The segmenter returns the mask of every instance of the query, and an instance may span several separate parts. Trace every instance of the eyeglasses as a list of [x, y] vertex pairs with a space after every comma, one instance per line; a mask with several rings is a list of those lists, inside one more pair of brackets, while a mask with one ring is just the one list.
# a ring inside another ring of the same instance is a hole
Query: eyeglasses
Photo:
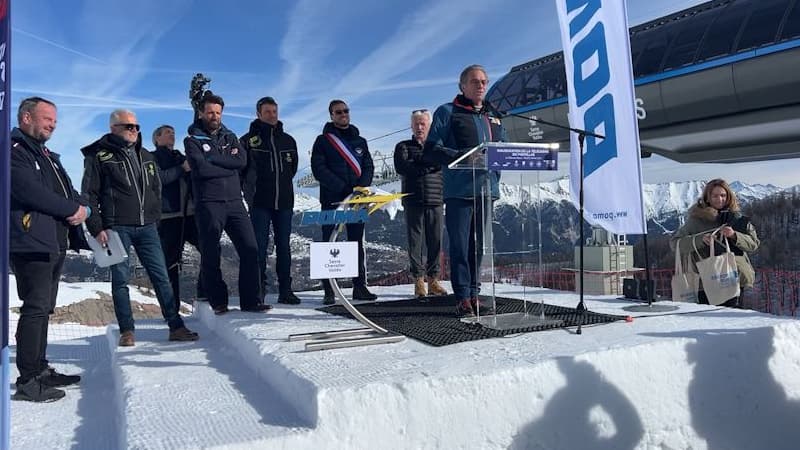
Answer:
[[351, 109], [344, 109], [340, 110], [334, 110], [333, 113], [337, 115], [348, 114], [349, 114], [350, 110]]
[[420, 115], [429, 113], [429, 110], [427, 109], [419, 109], [412, 111], [411, 115]]
[[122, 127], [126, 129], [128, 131], [140, 131], [140, 126], [139, 124], [127, 123], [122, 123], [118, 124], [114, 124], [113, 126]]

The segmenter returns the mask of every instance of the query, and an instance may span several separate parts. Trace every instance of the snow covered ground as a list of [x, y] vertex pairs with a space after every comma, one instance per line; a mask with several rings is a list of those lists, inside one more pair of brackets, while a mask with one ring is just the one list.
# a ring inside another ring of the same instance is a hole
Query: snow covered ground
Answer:
[[[794, 449], [800, 441], [800, 321], [745, 311], [681, 303], [677, 314], [636, 316], [633, 321], [587, 327], [577, 336], [572, 329], [531, 333], [435, 348], [410, 339], [401, 343], [306, 353], [302, 342], [287, 342], [290, 334], [357, 327], [354, 321], [313, 310], [321, 304], [321, 292], [306, 292], [301, 306], [278, 306], [265, 317], [235, 311], [218, 318], [203, 304], [186, 323], [202, 335], [197, 343], [167, 343], [165, 326], [157, 321], [137, 321], [137, 345], [132, 348], [116, 349], [117, 331], [113, 325], [99, 335], [92, 330], [80, 338], [50, 342], [50, 361], [65, 372], [80, 372], [84, 378], [79, 387], [69, 389], [66, 399], [50, 404], [12, 403], [12, 448], [135, 448], [139, 449], [244, 448], [373, 448], [710, 449]], [[526, 289], [525, 299], [575, 307], [576, 294]], [[629, 302], [608, 297], [588, 297], [587, 305], [591, 311], [619, 314]], [[384, 302], [406, 297], [414, 290], [411, 286], [375, 287]], [[62, 293], [85, 290], [108, 289], [108, 284], [62, 286]], [[522, 298], [523, 290], [518, 286], [501, 285], [497, 294]]]

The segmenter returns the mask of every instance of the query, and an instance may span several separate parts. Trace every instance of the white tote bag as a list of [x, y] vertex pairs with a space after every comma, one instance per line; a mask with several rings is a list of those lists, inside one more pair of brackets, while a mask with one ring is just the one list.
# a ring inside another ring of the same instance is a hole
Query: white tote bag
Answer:
[[672, 290], [672, 301], [698, 303], [699, 280], [700, 282], [699, 274], [695, 272], [686, 272], [684, 269], [680, 252], [680, 243], [677, 243], [675, 253], [675, 272], [672, 278], [671, 284]]
[[[702, 283], [703, 288], [710, 304], [715, 305], [721, 304], [732, 298], [740, 295], [739, 274], [735, 259], [735, 255], [731, 252], [727, 239], [724, 239], [726, 251], [719, 255], [715, 255], [715, 245], [710, 244], [710, 257], [699, 261], [696, 264]], [[720, 229], [716, 229], [711, 235], [713, 240]]]

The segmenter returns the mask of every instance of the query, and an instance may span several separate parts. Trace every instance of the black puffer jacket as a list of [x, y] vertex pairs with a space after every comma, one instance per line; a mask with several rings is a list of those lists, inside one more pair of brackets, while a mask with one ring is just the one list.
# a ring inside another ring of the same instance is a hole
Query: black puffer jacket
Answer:
[[[80, 205], [88, 203], [78, 195], [60, 161], [58, 154], [49, 151], [49, 161], [44, 151], [46, 147], [32, 139], [17, 128], [13, 128], [10, 136], [12, 144], [10, 159], [11, 190], [10, 195], [10, 232], [9, 253], [57, 253], [63, 243], [58, 241], [57, 226], [68, 226], [64, 220], [75, 213]], [[67, 247], [74, 250], [89, 249], [80, 227], [69, 227]], [[54, 188], [53, 179], [47, 171], [46, 165], [50, 165], [51, 160], [62, 183], [63, 195], [59, 195]]]
[[402, 192], [410, 194], [402, 199], [403, 205], [426, 206], [439, 206], [443, 204], [443, 181], [441, 165], [432, 163], [424, 163], [422, 159], [423, 145], [419, 143], [413, 138], [396, 144], [394, 155], [394, 166], [398, 174], [402, 175]]
[[235, 134], [222, 125], [216, 134], [208, 134], [202, 126], [202, 122], [198, 119], [188, 129], [189, 136], [185, 138], [184, 143], [187, 158], [191, 167], [191, 176], [195, 201], [233, 201], [242, 199], [239, 171], [246, 166], [247, 158]]
[[248, 205], [266, 209], [273, 209], [292, 210], [294, 203], [293, 178], [298, 168], [298, 154], [296, 141], [293, 137], [283, 131], [283, 125], [280, 121], [274, 126], [257, 119], [251, 123], [249, 132], [240, 138], [240, 145], [246, 150], [248, 163], [244, 173], [243, 188], [244, 195]]
[[[323, 133], [317, 137], [312, 150], [311, 165], [313, 175], [320, 184], [320, 203], [324, 209], [330, 209], [334, 202], [339, 202], [352, 192], [353, 188], [357, 186], [367, 187], [372, 183], [374, 167], [372, 158], [365, 139], [361, 137], [358, 130], [353, 124], [346, 129], [339, 129], [330, 122], [324, 126]], [[360, 165], [361, 171], [360, 177], [341, 153], [332, 144], [326, 134], [331, 134], [339, 138], [343, 143], [349, 147], [350, 153]]]
[[88, 230], [95, 236], [101, 231], [119, 225], [139, 226], [157, 222], [161, 215], [161, 185], [158, 167], [152, 154], [141, 146], [141, 134], [134, 148], [135, 158], [129, 158], [127, 150], [127, 142], [114, 134], [107, 134], [81, 150], [85, 157], [82, 192], [94, 212], [87, 221]]
[[189, 173], [184, 171], [182, 165], [187, 158], [177, 150], [160, 146], [152, 153], [160, 170], [160, 177], [162, 185], [162, 220], [193, 214], [193, 210], [191, 186], [191, 181]]

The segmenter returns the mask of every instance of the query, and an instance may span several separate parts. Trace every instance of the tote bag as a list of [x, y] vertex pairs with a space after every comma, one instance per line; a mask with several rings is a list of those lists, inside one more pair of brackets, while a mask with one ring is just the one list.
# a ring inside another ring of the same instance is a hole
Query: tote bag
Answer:
[[675, 272], [671, 280], [672, 296], [673, 301], [698, 303], [699, 280], [700, 282], [699, 274], [695, 272], [686, 272], [684, 269], [680, 252], [680, 243], [677, 243], [675, 253]]
[[[711, 305], [719, 305], [732, 298], [739, 296], [740, 292], [739, 275], [735, 259], [735, 255], [730, 251], [730, 247], [727, 239], [724, 239], [726, 251], [719, 255], [715, 255], [715, 245], [710, 245], [710, 257], [699, 261], [696, 264], [702, 283], [703, 289]], [[719, 231], [718, 228], [711, 235], [713, 240]]]

